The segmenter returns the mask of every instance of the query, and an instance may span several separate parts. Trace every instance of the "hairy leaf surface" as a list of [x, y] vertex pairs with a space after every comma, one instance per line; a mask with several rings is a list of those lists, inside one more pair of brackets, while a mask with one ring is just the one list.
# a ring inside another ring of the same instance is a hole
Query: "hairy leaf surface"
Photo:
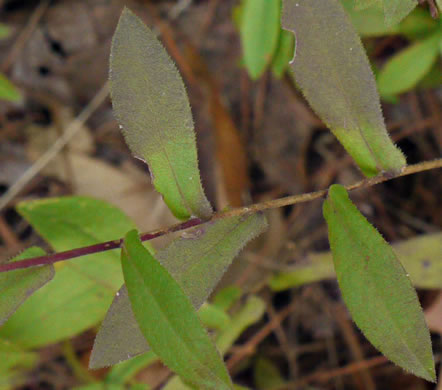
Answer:
[[324, 203], [323, 210], [329, 229], [329, 238], [337, 277], [343, 298], [355, 322], [370, 342], [388, 358], [402, 368], [430, 381], [435, 381], [435, 371], [429, 332], [415, 291], [408, 276], [392, 249], [379, 233], [365, 218], [351, 201], [345, 188], [340, 185], [331, 185], [327, 199]]
[[[43, 286], [53, 278], [55, 273], [54, 268], [51, 264], [47, 266], [29, 268], [0, 273], [0, 326], [8, 319], [27, 298], [37, 290]], [[22, 253], [9, 261], [11, 262], [19, 261], [29, 258], [45, 255], [44, 249], [36, 247], [32, 247], [27, 249]]]
[[382, 10], [385, 16], [385, 21], [387, 25], [394, 25], [398, 23], [412, 11], [418, 4], [417, 0], [356, 0], [356, 9], [365, 9], [371, 7], [375, 7]]
[[393, 25], [398, 23], [412, 11], [418, 4], [417, 0], [383, 0], [383, 5], [385, 16], [386, 23], [389, 25]]
[[403, 154], [394, 145], [388, 136], [381, 110], [375, 82], [368, 60], [360, 40], [343, 8], [338, 0], [284, 0], [283, 15], [283, 27], [296, 33], [296, 51], [292, 66], [296, 80], [312, 107], [332, 131], [356, 162], [365, 175], [373, 176], [383, 171], [399, 173], [406, 163]]
[[258, 79], [264, 72], [270, 62], [277, 47], [280, 28], [280, 14], [281, 4], [280, 0], [244, 0], [242, 11], [240, 29], [240, 33], [245, 65], [250, 75], [254, 79]]
[[110, 62], [111, 97], [115, 114], [123, 130], [125, 139], [134, 155], [144, 160], [148, 163], [155, 188], [162, 194], [166, 203], [177, 218], [186, 219], [193, 215], [204, 218], [210, 217], [212, 210], [202, 188], [198, 166], [196, 143], [190, 106], [183, 82], [173, 62], [152, 31], [147, 28], [141, 20], [128, 9], [124, 9], [113, 38]]
[[122, 266], [129, 297], [133, 311], [139, 325], [140, 329], [154, 351], [166, 365], [177, 373], [183, 381], [198, 389], [231, 389], [232, 385], [229, 375], [223, 361], [216, 348], [200, 321], [193, 305], [180, 286], [163, 266], [143, 247], [136, 231], [132, 230], [126, 235], [122, 252]]
[[[265, 217], [259, 213], [244, 218], [236, 217], [217, 220], [195, 228], [189, 232], [185, 232], [182, 237], [174, 241], [166, 248], [156, 253], [156, 258], [171, 274], [180, 285], [196, 309], [204, 303], [234, 258], [247, 242], [263, 232], [266, 227]], [[126, 287], [124, 285], [117, 294], [96, 337], [90, 361], [90, 368], [98, 368], [111, 365], [135, 356], [148, 350], [149, 346], [140, 331], [129, 304]]]
[[[116, 292], [123, 282], [119, 256], [117, 251], [109, 251], [55, 264], [57, 272], [52, 281], [34, 293], [10, 318], [0, 330], [0, 335], [25, 347], [34, 348], [61, 340], [75, 335], [99, 323], [103, 318]], [[75, 196], [32, 201], [19, 204], [18, 211], [51, 246], [56, 251], [62, 251], [120, 238], [129, 230], [136, 226], [118, 209], [103, 201], [85, 197]]]

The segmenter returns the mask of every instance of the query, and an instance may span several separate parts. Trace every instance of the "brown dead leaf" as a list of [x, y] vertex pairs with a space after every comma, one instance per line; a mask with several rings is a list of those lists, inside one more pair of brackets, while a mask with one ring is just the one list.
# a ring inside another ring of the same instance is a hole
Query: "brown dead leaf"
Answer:
[[76, 188], [75, 190], [76, 194], [91, 196], [108, 201], [123, 210], [135, 223], [141, 231], [148, 231], [156, 228], [170, 225], [177, 222], [163, 201], [162, 197], [155, 191], [150, 181], [148, 174], [139, 171], [131, 163], [122, 168], [118, 168], [97, 159], [80, 154], [72, 153], [70, 156], [75, 177]]

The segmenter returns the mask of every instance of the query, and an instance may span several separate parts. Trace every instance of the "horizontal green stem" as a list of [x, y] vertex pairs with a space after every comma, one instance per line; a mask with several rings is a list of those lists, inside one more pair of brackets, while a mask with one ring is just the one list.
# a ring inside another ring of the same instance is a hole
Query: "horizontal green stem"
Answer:
[[[117, 239], [85, 247], [77, 248], [66, 251], [28, 259], [22, 261], [0, 264], [0, 272], [4, 272], [13, 270], [45, 265], [72, 259], [78, 257], [102, 252], [113, 249], [120, 248], [123, 239]], [[319, 191], [286, 197], [254, 204], [246, 207], [232, 209], [216, 213], [212, 216], [211, 220], [244, 215], [301, 203], [309, 202], [326, 196], [328, 189], [324, 189]], [[396, 178], [420, 172], [438, 168], [442, 168], [442, 158], [423, 162], [405, 167], [401, 173], [395, 176], [381, 175], [372, 178], [364, 179], [351, 185], [345, 186], [348, 191], [372, 186]], [[141, 234], [140, 241], [147, 241], [170, 233], [184, 230], [207, 222], [209, 221], [195, 218], [184, 222], [165, 228]]]

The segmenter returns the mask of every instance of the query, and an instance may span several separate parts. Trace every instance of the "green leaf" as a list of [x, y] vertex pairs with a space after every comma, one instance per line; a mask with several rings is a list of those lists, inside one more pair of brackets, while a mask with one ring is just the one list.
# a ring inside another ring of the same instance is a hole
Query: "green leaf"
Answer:
[[6, 340], [0, 339], [0, 389], [4, 390], [5, 389], [17, 388], [20, 384], [23, 371], [26, 371], [32, 368], [38, 361], [38, 356], [35, 352], [26, 351], [10, 342]]
[[143, 247], [136, 231], [132, 230], [126, 235], [122, 251], [122, 264], [125, 282], [133, 311], [142, 332], [152, 349], [166, 365], [178, 374], [184, 382], [196, 388], [213, 389], [232, 389], [232, 384], [229, 375], [220, 355], [200, 321], [191, 302], [187, 297], [180, 286], [160, 263]]
[[436, 88], [441, 86], [442, 84], [442, 73], [440, 69], [440, 65], [436, 60], [436, 62], [431, 69], [427, 73], [419, 82], [417, 87], [421, 89]]
[[392, 249], [379, 233], [365, 218], [351, 201], [345, 188], [340, 185], [332, 185], [323, 207], [324, 216], [328, 224], [330, 245], [337, 277], [343, 298], [355, 322], [370, 342], [388, 358], [406, 370], [429, 381], [435, 381], [435, 371], [429, 332], [415, 291], [407, 274]]
[[[103, 318], [117, 290], [123, 282], [119, 256], [117, 251], [109, 251], [55, 264], [56, 274], [52, 281], [34, 293], [0, 329], [0, 335], [25, 347], [35, 348], [73, 336], [99, 323]], [[56, 251], [62, 251], [98, 243], [122, 237], [129, 230], [134, 228], [134, 224], [118, 209], [103, 201], [85, 197], [63, 197], [20, 203], [17, 210], [51, 246]]]
[[411, 89], [428, 73], [438, 57], [439, 53], [439, 45], [442, 39], [442, 34], [438, 32], [434, 34], [425, 40], [411, 45], [407, 49], [403, 50], [391, 58], [380, 72], [378, 78], [378, 87], [381, 95], [389, 95], [401, 93]]
[[257, 296], [251, 295], [248, 298], [245, 304], [232, 317], [229, 326], [217, 336], [216, 341], [217, 346], [222, 355], [225, 355], [241, 334], [249, 327], [259, 321], [265, 312], [265, 304], [263, 300]]
[[271, 64], [271, 69], [275, 77], [279, 79], [283, 76], [288, 67], [290, 62], [294, 58], [295, 43], [295, 39], [294, 35], [290, 32], [286, 30], [280, 29], [278, 45]]
[[130, 360], [117, 364], [113, 366], [108, 374], [105, 379], [105, 383], [119, 383], [124, 384], [131, 380], [139, 371], [148, 366], [152, 364], [158, 360], [158, 358], [151, 349], [146, 353], [138, 356]]
[[385, 20], [387, 25], [393, 25], [398, 23], [414, 9], [417, 5], [417, 0], [356, 0], [356, 9], [363, 9], [371, 7], [376, 7], [382, 9], [385, 15]]
[[262, 390], [266, 390], [277, 389], [282, 387], [287, 389], [287, 383], [283, 378], [277, 366], [270, 360], [266, 358], [262, 357], [258, 357], [255, 363], [254, 368], [254, 381], [257, 389]]
[[[442, 289], [442, 262], [438, 260], [442, 251], [442, 232], [420, 236], [404, 241], [393, 244], [394, 249], [405, 268], [410, 275], [411, 280], [416, 287], [426, 289]], [[269, 284], [270, 288], [275, 291], [280, 291], [325, 279], [336, 278], [332, 261], [332, 256], [330, 252], [323, 252], [309, 255], [304, 259], [296, 263], [298, 264], [289, 271], [276, 274], [270, 279]]]
[[122, 128], [126, 141], [134, 155], [144, 160], [148, 163], [155, 188], [162, 194], [166, 203], [177, 218], [186, 219], [192, 216], [207, 218], [212, 214], [212, 209], [204, 194], [199, 174], [195, 136], [190, 106], [183, 82], [175, 66], [167, 53], [155, 36], [132, 11], [125, 8], [122, 14], [113, 38], [110, 61], [110, 71], [111, 93], [114, 112]]
[[201, 321], [204, 325], [207, 328], [215, 330], [222, 330], [226, 328], [230, 321], [229, 315], [227, 314], [221, 309], [214, 305], [210, 304], [206, 302], [201, 307], [198, 312], [199, 317]]
[[296, 33], [296, 52], [292, 66], [296, 81], [313, 108], [332, 131], [356, 162], [366, 176], [374, 176], [383, 171], [398, 173], [406, 164], [404, 156], [394, 145], [388, 135], [383, 118], [375, 82], [368, 60], [359, 38], [345, 12], [338, 0], [284, 0], [283, 15], [283, 27]]
[[281, 5], [280, 0], [244, 0], [241, 17], [240, 34], [245, 65], [252, 79], [258, 79], [264, 72], [271, 61], [277, 46], [280, 27], [280, 15]]
[[[247, 217], [235, 217], [216, 220], [195, 228], [170, 244], [168, 247], [158, 252], [156, 257], [182, 287], [196, 309], [200, 308], [214, 288], [233, 259], [247, 242], [263, 232], [267, 225], [265, 218], [262, 214], [254, 214]], [[137, 324], [132, 312], [125, 286], [123, 286], [117, 294], [96, 337], [90, 361], [90, 368], [100, 368], [114, 364], [147, 351], [149, 347]]]
[[229, 310], [233, 304], [234, 304], [238, 301], [242, 294], [242, 292], [240, 288], [236, 286], [227, 286], [218, 292], [213, 299], [213, 305], [217, 306], [220, 309], [225, 311], [225, 312]]
[[341, 0], [341, 1], [355, 28], [361, 37], [374, 37], [395, 34], [400, 34], [405, 36], [409, 39], [422, 39], [430, 34], [437, 28], [438, 24], [430, 15], [427, 11], [421, 8], [417, 8], [398, 24], [391, 26], [386, 24], [383, 10], [375, 8], [359, 9], [354, 9], [354, 0]]
[[[226, 354], [230, 348], [238, 338], [246, 329], [260, 320], [265, 311], [265, 304], [263, 300], [256, 296], [252, 295], [247, 300], [245, 304], [233, 317], [228, 327], [225, 328], [216, 338], [216, 344], [222, 355]], [[179, 377], [173, 377], [162, 390], [186, 390], [189, 388], [184, 384], [183, 384]], [[239, 389], [244, 388], [234, 384], [234, 389]]]
[[354, 0], [341, 0], [341, 1], [355, 28], [361, 37], [372, 37], [383, 36], [389, 34], [397, 33], [398, 27], [396, 26], [388, 26], [386, 25], [383, 11], [377, 8], [357, 9], [354, 8]]
[[[29, 268], [0, 273], [0, 326], [14, 313], [23, 302], [37, 290], [43, 286], [53, 278], [55, 273], [54, 268], [51, 264], [47, 266]], [[29, 258], [46, 255], [43, 249], [36, 247], [32, 247], [27, 249], [22, 253], [11, 260], [10, 262], [20, 261]]]
[[406, 36], [410, 40], [421, 40], [433, 34], [438, 27], [438, 22], [434, 19], [433, 19], [428, 11], [424, 9], [419, 7], [417, 8], [402, 21], [397, 27], [398, 32], [402, 35]]
[[21, 100], [21, 95], [20, 93], [15, 87], [4, 75], [0, 73], [0, 101], [1, 99], [13, 102], [17, 102]]
[[412, 11], [418, 4], [417, 0], [383, 0], [384, 9], [386, 24], [389, 25], [393, 25], [398, 23]]
[[383, 9], [383, 1], [385, 0], [354, 0], [356, 1], [355, 8], [359, 10], [363, 10], [366, 9], [370, 7], [374, 7], [379, 9]]
[[8, 37], [10, 34], [10, 30], [8, 26], [2, 23], [0, 23], [0, 39], [2, 39]]

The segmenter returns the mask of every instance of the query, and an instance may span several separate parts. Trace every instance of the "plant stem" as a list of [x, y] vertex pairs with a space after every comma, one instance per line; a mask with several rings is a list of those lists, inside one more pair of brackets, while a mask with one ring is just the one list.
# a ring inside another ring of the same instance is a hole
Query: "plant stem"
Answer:
[[[140, 237], [141, 241], [147, 241], [174, 232], [180, 231], [218, 219], [239, 216], [244, 216], [249, 214], [300, 203], [309, 202], [326, 196], [328, 190], [324, 189], [319, 191], [286, 197], [254, 204], [246, 207], [237, 208], [219, 212], [214, 214], [210, 220], [203, 220], [196, 218], [165, 228], [141, 234]], [[123, 242], [123, 238], [119, 239], [100, 243], [89, 246], [56, 253], [15, 262], [0, 264], [0, 272], [52, 264], [82, 256], [119, 248]], [[399, 174], [394, 176], [388, 175], [381, 175], [371, 178], [364, 179], [358, 182], [344, 187], [349, 191], [361, 188], [366, 188], [396, 178], [420, 172], [438, 168], [442, 168], [442, 158], [423, 162], [405, 167], [403, 171]]]

